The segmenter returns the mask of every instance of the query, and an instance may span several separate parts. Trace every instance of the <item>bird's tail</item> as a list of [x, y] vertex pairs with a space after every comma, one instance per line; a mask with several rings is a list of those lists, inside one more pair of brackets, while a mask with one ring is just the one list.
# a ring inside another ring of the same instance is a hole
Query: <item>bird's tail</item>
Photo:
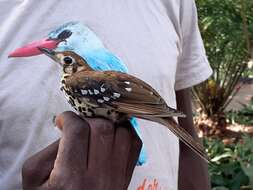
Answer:
[[171, 117], [164, 118], [158, 117], [153, 117], [151, 118], [144, 118], [146, 119], [157, 122], [165, 126], [171, 131], [184, 143], [191, 149], [196, 153], [203, 159], [207, 162], [209, 162], [208, 158], [204, 150], [202, 145], [195, 141], [191, 135], [184, 129]]

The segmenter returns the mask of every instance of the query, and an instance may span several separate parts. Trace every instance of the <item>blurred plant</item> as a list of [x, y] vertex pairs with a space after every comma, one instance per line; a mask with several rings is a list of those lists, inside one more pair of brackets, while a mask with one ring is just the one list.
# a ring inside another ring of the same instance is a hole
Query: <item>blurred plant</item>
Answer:
[[248, 176], [251, 188], [253, 189], [253, 139], [248, 136], [243, 137], [243, 138], [242, 142], [236, 145], [235, 154], [238, 161], [239, 161], [242, 168], [245, 174]]
[[229, 123], [236, 123], [246, 125], [253, 125], [253, 97], [249, 105], [244, 105], [244, 108], [238, 111], [230, 111], [226, 113]]
[[247, 190], [253, 189], [253, 139], [248, 136], [244, 136], [241, 141], [235, 144], [231, 144], [225, 145], [221, 140], [215, 139], [210, 139], [204, 138], [204, 146], [206, 147], [208, 154], [211, 159], [211, 163], [209, 165], [209, 173], [213, 190], [220, 190], [224, 189], [233, 190], [238, 190], [242, 189]]
[[226, 107], [230, 102], [235, 94], [239, 91], [241, 85], [238, 85], [238, 81], [247, 68], [247, 65], [250, 59], [250, 39], [253, 33], [253, 0], [198, 0], [196, 1], [198, 9], [200, 30], [204, 41], [204, 43], [209, 61], [214, 72], [209, 80], [193, 88], [193, 92], [201, 108], [201, 111], [209, 117], [218, 117], [222, 116]]

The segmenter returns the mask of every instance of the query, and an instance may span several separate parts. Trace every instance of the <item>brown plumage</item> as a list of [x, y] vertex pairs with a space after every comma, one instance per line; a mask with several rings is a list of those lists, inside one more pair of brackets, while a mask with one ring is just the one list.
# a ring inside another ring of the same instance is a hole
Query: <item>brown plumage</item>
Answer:
[[[157, 122], [167, 127], [171, 131], [183, 142], [199, 155], [201, 157], [207, 161], [206, 155], [201, 145], [197, 142], [181, 127], [177, 124], [173, 117], [185, 117], [185, 115], [174, 109], [169, 107], [160, 95], [149, 85], [143, 81], [135, 77], [128, 74], [114, 71], [94, 71], [83, 58], [73, 52], [68, 51], [64, 52], [57, 52], [43, 48], [41, 48], [41, 51], [63, 66], [62, 87], [69, 101], [75, 109], [85, 116], [101, 116], [112, 120], [115, 122], [123, 118], [135, 117]], [[111, 114], [112, 111], [115, 114]]]

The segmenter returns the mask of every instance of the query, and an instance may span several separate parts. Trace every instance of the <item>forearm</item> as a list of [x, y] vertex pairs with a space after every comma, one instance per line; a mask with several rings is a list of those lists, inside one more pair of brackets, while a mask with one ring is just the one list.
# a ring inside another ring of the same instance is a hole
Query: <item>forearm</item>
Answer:
[[[178, 184], [179, 190], [206, 190], [210, 189], [210, 185], [207, 168], [207, 163], [197, 155], [190, 149], [184, 144], [180, 141], [180, 147], [179, 170], [179, 179]], [[191, 100], [190, 89], [184, 89], [176, 92], [177, 102], [177, 108], [188, 116], [185, 118], [179, 118], [179, 122], [180, 126], [184, 128], [189, 134], [191, 134], [196, 141], [199, 141], [197, 134], [194, 128], [193, 122], [192, 111]]]

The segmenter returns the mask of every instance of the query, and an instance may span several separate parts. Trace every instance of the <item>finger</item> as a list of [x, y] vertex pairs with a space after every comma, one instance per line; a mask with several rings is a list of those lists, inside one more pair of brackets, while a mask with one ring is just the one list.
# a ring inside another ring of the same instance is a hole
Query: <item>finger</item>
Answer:
[[113, 160], [112, 165], [112, 170], [114, 171], [113, 176], [110, 176], [114, 179], [114, 183], [111, 189], [124, 189], [125, 183], [125, 178], [128, 159], [128, 157], [131, 147], [131, 142], [130, 125], [128, 124], [124, 126], [120, 126], [116, 127], [116, 131], [114, 141], [112, 157], [111, 159]]
[[122, 160], [122, 157], [121, 159], [121, 163], [116, 163], [115, 167], [119, 169], [118, 171], [122, 176], [122, 172], [124, 177], [123, 180], [125, 181], [121, 183], [125, 185], [124, 186], [123, 189], [127, 189], [128, 186], [131, 180], [134, 169], [138, 160], [142, 145], [141, 139], [139, 137], [129, 121], [128, 121], [124, 123], [121, 123], [121, 127], [118, 127], [118, 131], [116, 132], [115, 143], [114, 147], [118, 147], [115, 150], [114, 155], [114, 159], [118, 159], [120, 158], [116, 158], [120, 155], [125, 155]]
[[131, 126], [130, 125], [131, 141], [131, 146], [128, 157], [128, 162], [126, 170], [126, 181], [125, 186], [126, 190], [127, 188], [130, 183], [134, 169], [138, 160], [142, 146], [142, 142], [140, 138], [133, 127]]
[[88, 143], [89, 139], [89, 124], [84, 120], [79, 117], [79, 116], [72, 112], [65, 112], [56, 117], [56, 124], [62, 131], [62, 137], [60, 141], [57, 157], [55, 164], [55, 169], [54, 174], [58, 172], [64, 172], [69, 175], [73, 172], [80, 170], [86, 170], [87, 168]]
[[95, 119], [90, 119], [88, 120], [90, 127], [90, 139], [89, 150], [88, 167], [89, 171], [93, 171], [97, 173], [105, 174], [105, 172], [109, 171], [110, 163], [110, 157], [112, 152], [114, 137], [114, 127], [113, 123], [107, 120], [99, 118]]
[[59, 144], [59, 140], [56, 141], [41, 151], [37, 153], [25, 161], [22, 168], [22, 177], [23, 189], [27, 189], [31, 187], [31, 186], [36, 187], [40, 186], [42, 184], [47, 180], [53, 168], [57, 153]]

